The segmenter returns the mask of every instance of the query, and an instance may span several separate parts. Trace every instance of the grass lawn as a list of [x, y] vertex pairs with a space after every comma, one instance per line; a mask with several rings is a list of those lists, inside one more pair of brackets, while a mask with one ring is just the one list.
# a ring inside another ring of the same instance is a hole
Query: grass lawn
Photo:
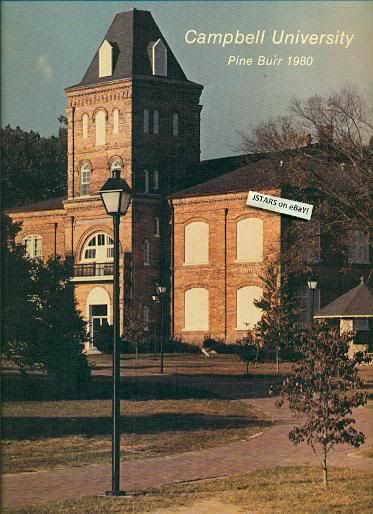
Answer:
[[[2, 407], [2, 416], [3, 444], [2, 449], [3, 473], [12, 473], [50, 469], [63, 466], [74, 466], [111, 460], [111, 400], [92, 400], [88, 401], [27, 402], [5, 402]], [[184, 399], [179, 400], [121, 401], [121, 421], [122, 433], [121, 450], [123, 459], [139, 459], [185, 452], [202, 448], [218, 446], [245, 439], [271, 425], [262, 412], [244, 401]]]
[[43, 503], [4, 510], [4, 514], [69, 514], [128, 513], [153, 512], [168, 508], [170, 513], [174, 513], [177, 507], [187, 506], [186, 512], [198, 513], [198, 503], [207, 502], [213, 507], [215, 500], [230, 507], [234, 505], [238, 507], [236, 512], [247, 512], [259, 514], [298, 514], [302, 513], [313, 514], [328, 513], [349, 514], [353, 513], [366, 514], [371, 513], [373, 509], [372, 489], [373, 485], [373, 473], [342, 469], [331, 469], [329, 489], [325, 490], [321, 483], [321, 470], [317, 468], [304, 468], [292, 467], [258, 471], [233, 476], [225, 479], [186, 484], [165, 486], [142, 493], [132, 498], [122, 498], [118, 499], [88, 497], [80, 499], [49, 503]]

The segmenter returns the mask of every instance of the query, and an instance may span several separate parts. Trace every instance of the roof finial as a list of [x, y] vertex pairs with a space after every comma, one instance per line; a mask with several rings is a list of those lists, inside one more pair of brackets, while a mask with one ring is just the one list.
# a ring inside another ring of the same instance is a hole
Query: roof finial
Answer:
[[361, 276], [360, 279], [360, 283], [363, 284], [364, 284], [364, 276]]

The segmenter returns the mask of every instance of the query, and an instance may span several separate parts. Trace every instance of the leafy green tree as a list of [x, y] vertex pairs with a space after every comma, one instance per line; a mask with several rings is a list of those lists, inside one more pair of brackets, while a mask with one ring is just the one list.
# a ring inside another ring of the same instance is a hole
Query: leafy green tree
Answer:
[[33, 363], [28, 351], [27, 337], [34, 332], [34, 328], [36, 316], [36, 309], [32, 300], [35, 286], [32, 279], [32, 261], [26, 258], [24, 248], [15, 242], [16, 235], [20, 230], [19, 224], [12, 223], [11, 219], [2, 213], [1, 236], [1, 255], [2, 259], [1, 274], [2, 283], [1, 294], [1, 310], [2, 328], [1, 353], [19, 366], [21, 370]]
[[1, 159], [2, 174], [1, 178], [2, 200], [3, 209], [28, 203], [65, 195], [67, 182], [67, 137], [66, 118], [62, 116], [58, 119], [61, 125], [59, 129], [58, 136], [44, 137], [33, 131], [28, 132], [17, 127], [13, 129], [9, 125], [0, 129]]
[[280, 394], [280, 399], [275, 403], [279, 408], [287, 401], [292, 412], [296, 413], [302, 420], [303, 424], [292, 429], [289, 434], [289, 439], [296, 445], [305, 441], [309, 445], [319, 459], [323, 472], [323, 483], [326, 488], [328, 480], [328, 454], [338, 444], [348, 444], [357, 448], [365, 441], [365, 435], [354, 428], [355, 420], [351, 417], [352, 409], [364, 405], [367, 401], [367, 394], [359, 391], [350, 392], [354, 389], [361, 388], [363, 384], [358, 375], [357, 365], [367, 359], [362, 353], [356, 355], [352, 358], [348, 358], [348, 348], [351, 335], [340, 335], [338, 331], [329, 327], [326, 322], [314, 324], [308, 334], [302, 336], [301, 350], [304, 358], [294, 368], [294, 374], [285, 379], [281, 385], [272, 387], [271, 394]]
[[259, 353], [261, 346], [260, 340], [256, 336], [255, 331], [248, 331], [248, 335], [239, 342], [238, 353], [241, 361], [246, 364], [246, 374], [248, 374], [249, 365], [253, 363], [256, 367], [258, 362], [259, 357]]
[[2, 221], [2, 289], [3, 293], [1, 311], [3, 325], [1, 347], [2, 355], [19, 366], [23, 371], [32, 366], [37, 367], [55, 376], [61, 391], [77, 391], [89, 379], [90, 371], [86, 356], [82, 352], [84, 343], [87, 339], [87, 333], [84, 321], [76, 308], [73, 285], [71, 281], [69, 265], [59, 259], [51, 259], [46, 263], [26, 258], [23, 246], [15, 243], [15, 237], [20, 228], [3, 214]]
[[33, 338], [32, 353], [34, 361], [49, 373], [56, 376], [61, 391], [79, 391], [87, 382], [90, 375], [90, 370], [86, 356], [83, 352], [84, 344], [88, 339], [86, 324], [76, 307], [76, 302], [74, 292], [74, 286], [70, 279], [71, 275], [70, 264], [58, 259], [51, 259], [47, 262], [33, 261], [33, 276], [35, 287], [32, 301], [36, 309], [37, 322], [35, 337]]
[[291, 351], [295, 349], [299, 338], [297, 327], [297, 311], [295, 301], [290, 288], [288, 279], [285, 273], [280, 274], [280, 266], [275, 261], [271, 261], [266, 264], [262, 277], [260, 276], [263, 282], [263, 294], [262, 298], [254, 301], [254, 305], [262, 310], [262, 319], [255, 325], [254, 329], [258, 343], [264, 348], [276, 352], [276, 365], [277, 375], [279, 372], [279, 365], [280, 355], [287, 350]]
[[[139, 350], [141, 347], [149, 342], [148, 338], [144, 330], [144, 318], [143, 320], [141, 305], [137, 308], [129, 305], [125, 307], [123, 315], [124, 317], [124, 326], [119, 348], [120, 353], [128, 352], [129, 349], [134, 349], [135, 351], [137, 362]], [[105, 353], [112, 353], [113, 349], [113, 325], [104, 324], [100, 329], [95, 339], [95, 345], [97, 349]]]

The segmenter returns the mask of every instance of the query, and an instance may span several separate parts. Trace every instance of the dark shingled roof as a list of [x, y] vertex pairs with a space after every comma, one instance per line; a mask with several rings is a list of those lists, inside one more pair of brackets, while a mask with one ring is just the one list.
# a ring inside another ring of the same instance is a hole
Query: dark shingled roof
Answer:
[[226, 193], [240, 192], [258, 189], [269, 189], [280, 188], [280, 176], [278, 169], [274, 169], [274, 162], [270, 159], [263, 158], [255, 162], [250, 162], [239, 167], [239, 168], [196, 185], [173, 194], [171, 198], [178, 198], [211, 195]]
[[315, 318], [340, 318], [359, 317], [364, 318], [369, 317], [373, 317], [373, 290], [364, 283], [362, 278], [360, 284], [321, 309], [315, 313]]
[[35, 211], [54, 210], [63, 209], [64, 207], [63, 203], [66, 197], [60, 197], [56, 198], [53, 198], [34, 203], [19, 206], [6, 210], [7, 213], [26, 212], [31, 211]]
[[153, 78], [151, 63], [151, 44], [161, 39], [167, 48], [168, 52], [167, 59], [167, 77], [155, 77], [159, 80], [169, 79], [189, 82], [182, 69], [171, 50], [149, 11], [133, 9], [133, 11], [117, 13], [103, 41], [107, 40], [113, 47], [113, 75], [99, 78], [99, 49], [102, 43], [97, 50], [93, 59], [79, 86], [97, 84], [120, 79], [148, 76]]

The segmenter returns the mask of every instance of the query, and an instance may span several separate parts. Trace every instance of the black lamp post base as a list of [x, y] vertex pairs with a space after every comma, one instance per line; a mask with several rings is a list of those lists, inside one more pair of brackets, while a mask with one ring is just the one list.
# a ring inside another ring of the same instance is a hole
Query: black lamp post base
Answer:
[[127, 496], [126, 492], [124, 491], [119, 490], [117, 491], [107, 491], [102, 495], [108, 497], [126, 496]]

